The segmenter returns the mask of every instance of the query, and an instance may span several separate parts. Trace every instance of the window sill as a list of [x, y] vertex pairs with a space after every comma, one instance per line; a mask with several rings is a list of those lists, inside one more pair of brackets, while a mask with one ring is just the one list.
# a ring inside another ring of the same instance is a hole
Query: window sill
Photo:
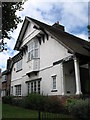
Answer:
[[54, 90], [51, 90], [51, 92], [57, 92], [59, 90], [54, 89], [56, 90], [52, 89]]
[[18, 70], [15, 72], [18, 72], [22, 70], [22, 69]]

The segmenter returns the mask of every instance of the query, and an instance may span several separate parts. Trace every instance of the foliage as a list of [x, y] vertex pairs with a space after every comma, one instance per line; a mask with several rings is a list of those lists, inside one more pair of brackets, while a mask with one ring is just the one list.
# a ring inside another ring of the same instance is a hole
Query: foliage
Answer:
[[22, 22], [21, 17], [19, 17], [15, 14], [18, 9], [19, 11], [22, 10], [22, 4], [24, 3], [20, 2], [2, 2], [2, 39], [5, 38], [6, 38], [10, 39], [10, 35], [8, 34], [11, 30], [13, 33], [13, 30], [17, 28], [18, 23]]
[[57, 98], [53, 96], [52, 97], [48, 96], [44, 96], [39, 94], [33, 93], [31, 94], [30, 94], [27, 96], [23, 98], [19, 98], [11, 97], [7, 96], [9, 97], [5, 96], [7, 97], [3, 97], [3, 103], [12, 104], [13, 105], [22, 107], [34, 110], [44, 111], [48, 112], [57, 113], [67, 113], [67, 111], [58, 98]]
[[44, 95], [34, 94], [28, 94], [30, 95], [26, 97], [25, 100], [25, 107], [31, 109], [39, 110], [42, 111], [46, 111], [56, 113], [65, 113], [66, 111], [66, 110], [62, 104], [61, 104], [59, 99], [56, 99], [56, 97], [42, 96]]
[[12, 105], [23, 107], [24, 105], [24, 99], [20, 98], [13, 98], [12, 101]]
[[6, 96], [2, 97], [2, 102], [8, 104], [12, 104], [12, 101], [13, 97], [11, 96]]
[[90, 100], [88, 99], [84, 100], [80, 99], [79, 100], [75, 99], [68, 99], [67, 102], [66, 106], [71, 114], [75, 116], [77, 118], [81, 120], [85, 120], [89, 119], [90, 115], [89, 116], [90, 110]]
[[[27, 120], [28, 118], [28, 120], [31, 119], [33, 120], [35, 117], [35, 120], [38, 120], [38, 114], [39, 112], [35, 110], [30, 110], [22, 108], [19, 107], [6, 104], [2, 104], [3, 108], [2, 106], [2, 120], [3, 120], [7, 119], [5, 120], [9, 119], [7, 120], [12, 119], [16, 119], [14, 118], [18, 119], [16, 118], [21, 119], [19, 118]], [[51, 113], [45, 112], [41, 112], [41, 117], [40, 115], [41, 120], [43, 119], [46, 120], [50, 120], [48, 119], [52, 120], [56, 120], [54, 119], [59, 120], [65, 120], [63, 119], [67, 120], [66, 119], [70, 120], [71, 118], [71, 116], [70, 115], [58, 114]]]
[[40, 96], [42, 95], [31, 93], [33, 94], [29, 94], [29, 95], [25, 97], [25, 107], [30, 109], [34, 109], [38, 110], [43, 109], [44, 97]]
[[88, 25], [88, 30], [90, 30], [90, 25]]

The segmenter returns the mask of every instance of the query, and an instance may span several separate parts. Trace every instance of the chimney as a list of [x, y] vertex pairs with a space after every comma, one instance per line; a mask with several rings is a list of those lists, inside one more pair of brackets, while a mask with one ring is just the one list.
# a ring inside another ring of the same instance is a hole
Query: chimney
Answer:
[[9, 69], [12, 59], [10, 56], [9, 59], [7, 61], [7, 69]]
[[59, 26], [59, 21], [57, 21], [57, 26]]
[[57, 30], [65, 31], [65, 30], [64, 26], [59, 24], [59, 21], [56, 21], [58, 22], [52, 25], [52, 27], [59, 29]]

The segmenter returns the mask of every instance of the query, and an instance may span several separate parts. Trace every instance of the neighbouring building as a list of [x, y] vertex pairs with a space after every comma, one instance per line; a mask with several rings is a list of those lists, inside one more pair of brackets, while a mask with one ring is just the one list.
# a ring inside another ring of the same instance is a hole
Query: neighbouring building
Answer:
[[9, 94], [16, 96], [25, 96], [32, 92], [36, 93], [36, 92], [41, 94], [48, 95], [78, 95], [88, 93], [88, 84], [90, 84], [90, 42], [84, 40], [70, 34], [66, 32], [64, 26], [58, 24], [60, 23], [58, 22], [51, 26], [37, 20], [27, 17], [26, 16], [20, 32], [17, 40], [15, 46], [14, 50], [16, 50], [20, 52], [12, 58], [11, 77], [11, 93]]
[[11, 77], [11, 67], [12, 59], [10, 57], [7, 61], [7, 66], [6, 70], [2, 72], [2, 97], [5, 96], [10, 96], [10, 91]]

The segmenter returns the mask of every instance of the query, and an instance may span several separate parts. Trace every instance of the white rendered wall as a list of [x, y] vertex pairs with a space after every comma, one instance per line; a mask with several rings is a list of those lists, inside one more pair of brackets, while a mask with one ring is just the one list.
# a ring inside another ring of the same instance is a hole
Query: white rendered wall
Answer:
[[[22, 96], [27, 95], [27, 84], [25, 82], [30, 80], [38, 78], [42, 78], [41, 83], [41, 93], [45, 94], [45, 95], [49, 94], [47, 95], [62, 95], [63, 90], [62, 87], [62, 77], [61, 68], [61, 64], [60, 64], [53, 66], [53, 62], [55, 62], [64, 58], [70, 55], [67, 51], [68, 50], [64, 47], [58, 42], [50, 36], [49, 37], [48, 41], [45, 37], [45, 43], [41, 42], [41, 45], [39, 45], [40, 64], [40, 71], [38, 75], [36, 76], [31, 76], [30, 78], [25, 74], [28, 73], [30, 71], [31, 61], [28, 62], [27, 57], [28, 59], [28, 53], [26, 52], [23, 57], [22, 64], [22, 70], [18, 72], [14, 71], [14, 68], [16, 68], [16, 62], [14, 65], [12, 71], [11, 82], [11, 86], [15, 86], [15, 85], [21, 84], [22, 88]], [[54, 75], [58, 76], [56, 77], [57, 81], [56, 85], [57, 89], [57, 92], [51, 92], [52, 90], [52, 77], [50, 77]], [[25, 35], [23, 40], [26, 40], [24, 41], [23, 41], [22, 46], [26, 44], [28, 44], [28, 43], [31, 39], [30, 40], [31, 35], [30, 37], [26, 37], [29, 35], [29, 30], [28, 31], [27, 29], [26, 35]], [[38, 33], [33, 34], [33, 38], [34, 36], [35, 35], [37, 34], [41, 31], [35, 31]], [[14, 87], [13, 91], [15, 96], [15, 87]], [[30, 29], [30, 31], [32, 31], [30, 27], [30, 26], [27, 28]], [[32, 40], [35, 39], [34, 37]]]

